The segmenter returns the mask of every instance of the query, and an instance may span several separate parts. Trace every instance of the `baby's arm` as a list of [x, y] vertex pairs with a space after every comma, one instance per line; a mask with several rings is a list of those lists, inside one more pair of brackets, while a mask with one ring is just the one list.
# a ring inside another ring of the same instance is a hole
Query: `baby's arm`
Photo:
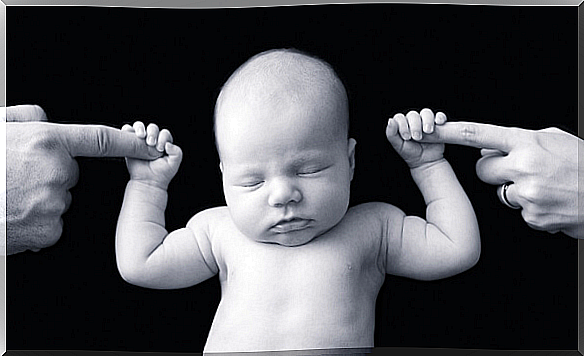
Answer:
[[121, 130], [134, 132], [145, 141], [144, 145], [156, 146], [158, 150], [167, 154], [153, 161], [126, 159], [131, 178], [127, 185], [116, 231], [116, 255], [119, 272], [127, 282], [144, 287], [162, 289], [179, 288], [191, 286], [209, 278], [217, 273], [218, 269], [213, 256], [205, 223], [205, 219], [195, 216], [186, 227], [169, 233], [165, 228], [165, 218], [164, 214], [167, 202], [167, 186], [178, 170], [182, 157], [182, 150], [172, 143], [172, 138], [168, 130], [159, 131], [158, 126], [151, 124], [146, 130], [141, 122], [136, 122], [133, 127], [126, 125]]
[[478, 260], [480, 253], [480, 241], [478, 225], [474, 211], [466, 194], [457, 179], [449, 163], [443, 158], [444, 144], [419, 143], [423, 136], [433, 133], [434, 123], [443, 124], [446, 120], [446, 116], [440, 112], [435, 116], [428, 108], [419, 113], [411, 112], [406, 116], [398, 114], [389, 120], [386, 132], [387, 137], [394, 148], [404, 159], [409, 166], [413, 178], [420, 190], [427, 205], [426, 220], [413, 216], [407, 216], [398, 209], [390, 209], [390, 213], [387, 256], [386, 264], [388, 273], [424, 280], [444, 278], [460, 273], [472, 267]]

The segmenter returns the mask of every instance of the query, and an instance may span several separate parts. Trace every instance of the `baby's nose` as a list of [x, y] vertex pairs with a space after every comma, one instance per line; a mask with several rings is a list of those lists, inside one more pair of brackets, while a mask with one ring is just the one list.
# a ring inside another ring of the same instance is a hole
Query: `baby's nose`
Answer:
[[280, 180], [275, 180], [270, 183], [270, 190], [268, 200], [269, 205], [275, 207], [281, 207], [286, 205], [292, 202], [299, 203], [302, 199], [302, 195], [300, 190], [293, 181], [285, 179], [278, 179]]

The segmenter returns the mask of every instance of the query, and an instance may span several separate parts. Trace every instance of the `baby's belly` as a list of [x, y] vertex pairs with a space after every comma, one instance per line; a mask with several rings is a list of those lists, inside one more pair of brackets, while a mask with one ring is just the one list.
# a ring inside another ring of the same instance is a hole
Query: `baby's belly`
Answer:
[[359, 267], [345, 264], [334, 269], [295, 268], [296, 273], [290, 273], [288, 268], [259, 273], [249, 270], [241, 271], [245, 278], [238, 276], [231, 276], [230, 283], [223, 288], [221, 300], [206, 344], [205, 352], [230, 352], [313, 349], [354, 348], [373, 347], [375, 300], [383, 278], [371, 278], [370, 272]]
[[294, 300], [285, 301], [284, 304], [295, 304], [296, 306], [274, 312], [257, 304], [252, 300], [237, 300], [223, 299], [218, 309], [205, 348], [205, 352], [234, 352], [280, 350], [351, 348], [373, 347], [374, 317], [374, 303], [357, 301], [353, 304], [341, 305], [337, 302], [330, 302], [328, 306], [323, 303], [316, 303], [309, 306], [305, 302]]

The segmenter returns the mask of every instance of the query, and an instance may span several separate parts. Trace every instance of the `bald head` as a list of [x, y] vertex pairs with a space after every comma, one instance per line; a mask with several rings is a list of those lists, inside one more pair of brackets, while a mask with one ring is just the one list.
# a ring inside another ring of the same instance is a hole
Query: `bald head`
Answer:
[[[271, 115], [262, 118], [268, 124], [294, 110], [300, 110], [314, 120], [330, 126], [332, 135], [348, 138], [348, 126], [349, 118], [347, 93], [341, 81], [331, 66], [324, 61], [296, 50], [280, 49], [263, 52], [252, 57], [237, 69], [225, 83], [218, 97], [215, 109], [215, 133], [219, 150], [221, 131], [243, 117], [256, 117], [255, 113], [268, 111]], [[287, 121], [291, 126], [295, 123]]]

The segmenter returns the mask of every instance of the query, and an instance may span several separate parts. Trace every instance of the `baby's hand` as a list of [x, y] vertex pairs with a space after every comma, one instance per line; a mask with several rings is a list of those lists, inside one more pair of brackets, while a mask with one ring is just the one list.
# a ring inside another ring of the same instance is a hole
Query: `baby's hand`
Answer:
[[419, 142], [424, 135], [431, 135], [434, 131], [434, 124], [441, 125], [447, 121], [445, 113], [439, 112], [435, 115], [431, 110], [426, 108], [419, 113], [415, 111], [411, 111], [405, 116], [400, 113], [389, 119], [386, 130], [386, 137], [397, 152], [406, 162], [411, 169], [416, 168], [428, 163], [437, 161], [443, 158], [444, 144], [438, 143], [425, 143]]
[[126, 158], [127, 166], [132, 180], [136, 180], [159, 188], [166, 189], [171, 180], [177, 172], [182, 159], [182, 150], [177, 146], [173, 144], [173, 138], [169, 131], [165, 129], [160, 131], [156, 124], [148, 124], [147, 130], [142, 122], [138, 121], [131, 126], [126, 124], [122, 127], [122, 131], [134, 132], [140, 138], [144, 139], [144, 144], [155, 148], [160, 152], [165, 152], [166, 154], [155, 160], [149, 161], [137, 159]]

